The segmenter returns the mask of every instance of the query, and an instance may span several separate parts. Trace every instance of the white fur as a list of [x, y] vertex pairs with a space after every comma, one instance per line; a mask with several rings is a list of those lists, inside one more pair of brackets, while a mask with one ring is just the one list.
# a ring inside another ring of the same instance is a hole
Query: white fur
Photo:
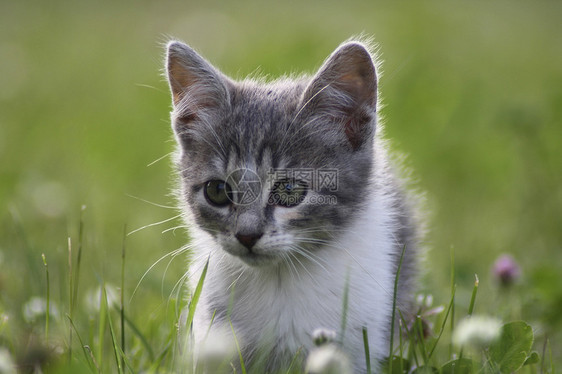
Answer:
[[[367, 328], [373, 365], [387, 354], [394, 280], [392, 255], [396, 247], [391, 233], [395, 223], [390, 202], [391, 197], [384, 192], [384, 188], [373, 186], [370, 201], [348, 229], [340, 235], [337, 241], [316, 251], [318, 261], [302, 258], [291, 267], [283, 263], [277, 267], [252, 267], [220, 248], [209, 234], [194, 226], [191, 231], [195, 251], [191, 279], [193, 290], [198, 282], [201, 270], [208, 259], [209, 266], [194, 324], [195, 341], [203, 339], [209, 328], [212, 315], [207, 312], [210, 305], [220, 305], [224, 309], [228, 309], [232, 298], [233, 302], [230, 317], [233, 328], [241, 347], [258, 345], [272, 338], [279, 355], [284, 350], [294, 353], [303, 348], [308, 351], [313, 345], [312, 332], [319, 328], [335, 330], [341, 338], [342, 313], [345, 288], [348, 288], [347, 322], [344, 332], [344, 348], [350, 355], [358, 371], [365, 371], [365, 358], [362, 331], [363, 326]], [[229, 321], [215, 321], [213, 328], [230, 330]], [[374, 164], [383, 167], [385, 160], [379, 160]]]

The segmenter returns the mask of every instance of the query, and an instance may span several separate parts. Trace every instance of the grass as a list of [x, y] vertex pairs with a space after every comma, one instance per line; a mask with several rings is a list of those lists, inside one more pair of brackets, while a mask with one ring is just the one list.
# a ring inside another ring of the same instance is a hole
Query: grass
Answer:
[[[396, 150], [408, 153], [407, 166], [413, 169], [417, 187], [426, 193], [430, 217], [428, 273], [420, 291], [431, 295], [446, 311], [430, 318], [439, 329], [424, 347], [429, 364], [440, 367], [456, 352], [450, 337], [471, 307], [474, 315], [490, 314], [506, 321], [526, 320], [535, 329], [535, 346], [542, 362], [524, 370], [552, 372], [562, 364], [562, 280], [558, 272], [562, 264], [562, 144], [562, 49], [559, 25], [562, 6], [554, 1], [475, 3], [451, 2], [352, 3], [321, 2], [266, 4], [251, 1], [199, 4], [177, 1], [124, 3], [108, 2], [27, 1], [0, 2], [0, 269], [0, 349], [20, 365], [35, 363], [59, 372], [117, 372], [117, 361], [123, 371], [172, 371], [178, 313], [190, 301], [171, 291], [184, 273], [186, 261], [170, 256], [157, 264], [140, 280], [152, 264], [188, 241], [181, 227], [172, 199], [169, 154], [173, 148], [168, 120], [170, 105], [168, 89], [161, 76], [163, 44], [171, 35], [189, 42], [231, 76], [242, 77], [257, 71], [273, 78], [288, 72], [313, 71], [340, 42], [361, 31], [374, 36], [382, 53], [384, 73], [380, 82], [386, 131]], [[503, 252], [512, 253], [523, 269], [519, 283], [507, 291], [496, 284], [490, 270], [495, 259]], [[126, 261], [122, 261], [124, 224], [132, 231], [162, 221], [133, 233], [126, 238]], [[408, 338], [400, 337], [394, 350], [408, 356]], [[481, 278], [476, 299], [472, 299], [475, 272]], [[411, 355], [422, 362], [422, 346], [416, 346]], [[454, 265], [450, 264], [450, 246], [454, 247]], [[102, 295], [107, 289], [107, 307]]]

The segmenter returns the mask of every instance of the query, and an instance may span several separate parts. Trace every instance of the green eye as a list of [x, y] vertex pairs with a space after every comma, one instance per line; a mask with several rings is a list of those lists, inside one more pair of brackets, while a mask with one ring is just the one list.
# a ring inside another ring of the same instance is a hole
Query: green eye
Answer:
[[204, 192], [205, 197], [210, 204], [217, 206], [226, 206], [232, 202], [232, 192], [231, 188], [225, 181], [219, 180], [212, 180], [205, 183]]
[[273, 188], [270, 194], [269, 200], [269, 204], [282, 206], [285, 207], [293, 207], [300, 204], [304, 199], [306, 195], [307, 191], [307, 186], [304, 182], [292, 180], [283, 180], [274, 184]]

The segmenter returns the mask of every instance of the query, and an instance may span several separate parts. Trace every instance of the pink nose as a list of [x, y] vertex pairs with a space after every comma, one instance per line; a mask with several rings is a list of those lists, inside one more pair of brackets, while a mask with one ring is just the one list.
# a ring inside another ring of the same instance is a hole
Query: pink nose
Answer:
[[261, 238], [263, 234], [261, 233], [257, 233], [259, 234], [252, 234], [246, 235], [240, 234], [236, 234], [236, 238], [238, 239], [240, 243], [250, 250], [251, 250], [257, 241]]

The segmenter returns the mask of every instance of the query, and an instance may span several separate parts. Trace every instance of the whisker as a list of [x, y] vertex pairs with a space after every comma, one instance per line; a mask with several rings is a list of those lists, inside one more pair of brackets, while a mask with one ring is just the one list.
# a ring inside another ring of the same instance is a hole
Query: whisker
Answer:
[[[315, 281], [315, 279], [304, 264], [302, 263], [296, 254], [301, 252], [296, 251], [292, 251], [288, 253], [290, 254], [289, 255], [297, 261], [301, 266], [306, 273], [310, 276], [311, 280]], [[297, 253], [294, 253], [295, 252]], [[300, 277], [299, 278], [300, 280]]]
[[[177, 253], [176, 253], [172, 255], [166, 266], [162, 276], [161, 283], [161, 295], [163, 298], [164, 292], [164, 280], [171, 264], [175, 259], [177, 256], [179, 254]], [[174, 285], [174, 288], [172, 289], [172, 293], [175, 287]], [[178, 253], [181, 253], [185, 252], [184, 251], [180, 252]]]
[[318, 232], [323, 232], [327, 234], [330, 234], [335, 231], [336, 232], [346, 232], [349, 230], [342, 228], [338, 228], [330, 226], [315, 226], [317, 227], [304, 228], [299, 230], [299, 233]]
[[315, 238], [299, 238], [298, 241], [302, 243], [315, 244], [328, 245], [332, 242], [327, 240]]
[[149, 272], [158, 264], [162, 261], [169, 256], [173, 256], [177, 254], [178, 253], [186, 251], [192, 247], [188, 245], [181, 247], [162, 256], [149, 267], [142, 276], [138, 283], [137, 284], [129, 300], [129, 304], [131, 302], [135, 295], [140, 285]]
[[[300, 282], [300, 279], [301, 281], [300, 274], [296, 268], [291, 258], [292, 257], [294, 257], [294, 254], [291, 254], [291, 252], [287, 253], [283, 253], [282, 259], [288, 264], [287, 270], [288, 268], [289, 272], [289, 273], [293, 279], [296, 276]], [[293, 272], [294, 269], [294, 274]]]
[[246, 271], [246, 268], [243, 268], [243, 269], [240, 273], [238, 277], [228, 286], [227, 290], [230, 290], [240, 279]]
[[160, 157], [148, 164], [147, 163], [147, 167], [149, 167], [164, 159], [174, 153], [173, 151], [170, 152]]
[[128, 233], [127, 236], [129, 236], [139, 231], [149, 227], [155, 226], [171, 221], [180, 217], [181, 217], [181, 214], [180, 214], [173, 217], [157, 222], [143, 226]]
[[173, 231], [173, 234], [175, 234], [175, 231], [178, 229], [185, 228], [189, 228], [189, 225], [180, 225], [178, 226], [172, 227], [164, 230], [161, 232], [162, 234], [166, 233], [170, 231]]
[[167, 91], [162, 90], [162, 89], [155, 87], [151, 85], [139, 83], [136, 83], [135, 86], [139, 87], [152, 89], [161, 93], [168, 94]]
[[164, 205], [162, 204], [155, 203], [150, 201], [133, 195], [126, 193], [125, 195], [131, 198], [137, 199], [138, 200], [149, 204], [155, 206], [168, 209], [177, 209], [177, 207]]
[[314, 255], [309, 251], [300, 246], [293, 246], [292, 249], [297, 253], [319, 266], [320, 268], [326, 272], [328, 272], [327, 268], [319, 261], [322, 260], [327, 264], [327, 262], [319, 257]]
[[175, 293], [176, 299], [179, 299], [179, 295], [181, 291], [181, 289], [186, 282], [190, 275], [189, 271], [187, 271], [183, 273], [183, 274], [174, 285], [171, 291], [170, 290], [170, 295], [168, 299], [168, 303], [170, 300], [171, 295]]

